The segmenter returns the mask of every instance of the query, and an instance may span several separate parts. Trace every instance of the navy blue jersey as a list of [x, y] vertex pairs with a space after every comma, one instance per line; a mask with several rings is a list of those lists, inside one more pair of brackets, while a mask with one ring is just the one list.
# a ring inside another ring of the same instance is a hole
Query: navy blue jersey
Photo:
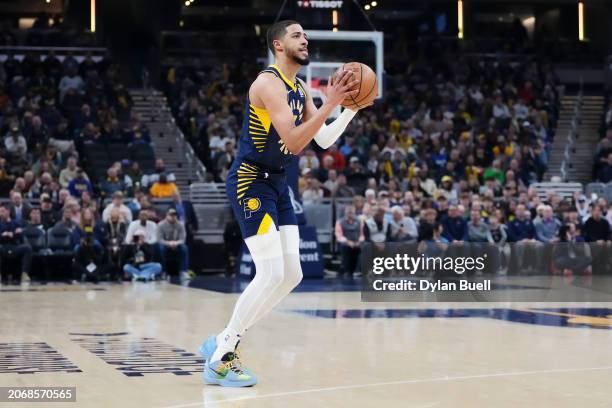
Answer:
[[[284, 225], [298, 225], [287, 181], [285, 167], [296, 158], [288, 149], [273, 126], [267, 110], [252, 105], [247, 95], [245, 114], [239, 142], [239, 151], [228, 173], [226, 184], [227, 192], [231, 207], [239, 224], [243, 238], [267, 233], [271, 227], [277, 228]], [[293, 119], [296, 126], [301, 125], [306, 93], [300, 81], [293, 83], [274, 64], [262, 71], [272, 73], [282, 80], [287, 90], [287, 102], [293, 113]]]
[[[236, 159], [238, 163], [246, 162], [256, 166], [261, 169], [282, 170], [294, 157], [282, 140], [271, 122], [270, 116], [266, 109], [254, 106], [247, 96], [244, 119], [239, 141], [239, 147]], [[262, 71], [274, 74], [283, 81], [287, 90], [287, 102], [293, 113], [294, 122], [297, 127], [302, 121], [306, 94], [302, 84], [296, 79], [295, 83], [291, 82], [280, 70], [276, 65], [271, 65]]]

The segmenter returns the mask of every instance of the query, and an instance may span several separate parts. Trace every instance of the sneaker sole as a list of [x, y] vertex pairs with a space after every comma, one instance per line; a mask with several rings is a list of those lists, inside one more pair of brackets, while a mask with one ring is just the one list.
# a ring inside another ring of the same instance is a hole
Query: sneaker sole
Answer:
[[257, 380], [254, 378], [248, 381], [231, 381], [224, 378], [210, 377], [207, 374], [207, 370], [205, 366], [202, 376], [204, 383], [208, 385], [217, 385], [225, 387], [231, 387], [235, 388], [248, 387], [253, 386], [257, 384]]
[[253, 386], [257, 384], [257, 380], [243, 381], [238, 382], [234, 381], [230, 381], [225, 379], [207, 378], [204, 374], [203, 378], [206, 385], [218, 385], [224, 387], [240, 388], [245, 387], [249, 387]]

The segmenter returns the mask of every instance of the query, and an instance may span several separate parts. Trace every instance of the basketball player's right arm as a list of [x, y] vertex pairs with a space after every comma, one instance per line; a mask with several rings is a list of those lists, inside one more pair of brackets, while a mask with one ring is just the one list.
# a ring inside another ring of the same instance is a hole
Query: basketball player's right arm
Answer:
[[319, 109], [299, 126], [295, 126], [293, 113], [287, 102], [287, 92], [282, 82], [270, 75], [260, 75], [253, 84], [249, 92], [251, 102], [256, 106], [263, 106], [267, 111], [274, 127], [290, 152], [298, 155], [311, 141], [324, 124], [326, 119], [337, 106], [346, 98], [357, 94], [358, 90], [350, 91], [354, 86], [358, 84], [359, 80], [349, 81], [351, 77], [346, 70], [338, 82], [328, 89], [327, 100]]
[[[323, 124], [313, 139], [321, 148], [326, 149], [336, 142], [343, 133], [350, 122], [358, 111], [345, 108], [339, 116], [332, 122], [328, 125], [324, 123]], [[310, 93], [305, 84], [300, 80], [302, 85], [306, 91], [306, 99], [304, 109], [304, 117], [307, 121], [317, 110]], [[331, 83], [331, 76], [328, 82]], [[364, 107], [370, 106], [370, 104]]]

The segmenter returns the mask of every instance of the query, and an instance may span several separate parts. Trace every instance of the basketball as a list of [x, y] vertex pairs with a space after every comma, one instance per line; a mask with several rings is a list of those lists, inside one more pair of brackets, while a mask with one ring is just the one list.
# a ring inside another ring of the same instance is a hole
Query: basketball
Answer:
[[332, 86], [335, 82], [337, 77], [345, 70], [351, 71], [352, 75], [351, 81], [355, 79], [360, 80], [360, 83], [354, 88], [359, 90], [358, 94], [344, 100], [341, 105], [346, 108], [355, 108], [360, 109], [366, 106], [373, 101], [378, 95], [378, 82], [375, 72], [368, 66], [362, 63], [356, 62], [348, 62], [337, 69], [332, 76]]

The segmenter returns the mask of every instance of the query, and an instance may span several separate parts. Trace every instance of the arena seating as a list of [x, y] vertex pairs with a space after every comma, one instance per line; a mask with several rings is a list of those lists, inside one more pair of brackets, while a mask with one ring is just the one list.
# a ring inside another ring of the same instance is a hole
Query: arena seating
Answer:
[[548, 192], [553, 192], [558, 195], [564, 199], [573, 197], [574, 193], [583, 191], [583, 187], [580, 183], [546, 182], [539, 183], [535, 183], [531, 185], [537, 192], [540, 199], [545, 199]]
[[[327, 254], [336, 254], [339, 248], [334, 235], [334, 225], [343, 215], [343, 208], [357, 197], [365, 198], [367, 204], [358, 210], [360, 219], [368, 219], [375, 207], [382, 207], [390, 220], [392, 207], [402, 207], [406, 216], [421, 224], [426, 210], [433, 209], [439, 222], [447, 216], [441, 202], [461, 205], [465, 219], [476, 201], [485, 221], [494, 212], [504, 224], [515, 218], [514, 209], [520, 200], [528, 205], [532, 218], [538, 220], [541, 204], [552, 205], [557, 217], [565, 221], [568, 211], [577, 205], [575, 197], [582, 192], [606, 198], [605, 204], [598, 201], [610, 219], [609, 203], [612, 193], [611, 185], [543, 182], [560, 110], [559, 102], [562, 91], [550, 63], [532, 58], [499, 62], [487, 57], [482, 61], [470, 55], [444, 49], [435, 65], [416, 63], [406, 72], [393, 63], [388, 68], [386, 97], [373, 107], [360, 112], [339, 141], [330, 151], [323, 151], [313, 144], [301, 154], [299, 184], [305, 218], [316, 228], [319, 241]], [[27, 105], [29, 101], [17, 98], [16, 88], [9, 87], [7, 97], [14, 104], [26, 106], [18, 109], [16, 118], [32, 148], [23, 162], [6, 153], [5, 175], [0, 168], [0, 182], [22, 192], [31, 205], [38, 207], [41, 192], [50, 192], [54, 205], [58, 205], [59, 187], [32, 188], [41, 184], [41, 166], [55, 165], [51, 184], [58, 179], [68, 155], [49, 156], [49, 148], [44, 143], [36, 144], [31, 118], [40, 114], [49, 139], [60, 116], [68, 120], [70, 138], [75, 146], [69, 153], [77, 156], [94, 186], [94, 204], [85, 203], [82, 207], [93, 208], [97, 218], [111, 199], [100, 192], [109, 168], [118, 162], [121, 177], [132, 176], [136, 190], [141, 176], [155, 171], [155, 149], [143, 139], [132, 143], [138, 129], [148, 132], [141, 119], [156, 121], [152, 110], [143, 111], [143, 119], [130, 110], [132, 100], [110, 65], [98, 56], [97, 71], [85, 80], [83, 94], [67, 92], [63, 101], [60, 87], [51, 86], [47, 89], [55, 97], [43, 99], [59, 112]], [[206, 166], [208, 183], [192, 183], [188, 193], [201, 224], [194, 237], [212, 245], [224, 244], [224, 231], [233, 218], [225, 193], [224, 179], [234, 156], [242, 118], [243, 96], [250, 79], [245, 73], [256, 74], [257, 66], [228, 66], [230, 82], [221, 79], [214, 68], [204, 75], [175, 63], [164, 75], [164, 89], [176, 123]], [[71, 252], [61, 234], [50, 231], [43, 237], [31, 230], [28, 239], [37, 257]], [[158, 221], [172, 204], [171, 199], [150, 199], [145, 193], [144, 204], [154, 212]], [[91, 92], [98, 92], [96, 75], [104, 77], [111, 85], [102, 89], [106, 105], [97, 103]], [[15, 174], [26, 163], [37, 168], [33, 180], [21, 181]], [[75, 58], [76, 64], [92, 64], [86, 53]], [[125, 205], [134, 204], [131, 194], [134, 189], [126, 189]], [[347, 179], [343, 186], [329, 175], [335, 173]], [[140, 173], [131, 174], [130, 163], [138, 163]], [[92, 105], [92, 119], [85, 112], [84, 104]], [[109, 123], [117, 119], [120, 130], [113, 130]], [[88, 123], [94, 123], [95, 135], [85, 128]], [[19, 69], [12, 69], [9, 79], [18, 77]], [[493, 202], [493, 208], [484, 209], [483, 201]], [[63, 76], [49, 79], [58, 83]]]
[[[143, 185], [144, 175], [150, 177], [163, 171], [156, 168], [156, 159], [148, 129], [136, 112], [132, 112], [130, 95], [119, 78], [119, 68], [103, 48], [71, 49], [17, 46], [0, 49], [6, 58], [0, 68], [0, 119], [0, 187], [3, 191], [0, 203], [12, 211], [16, 205], [12, 198], [5, 198], [9, 191], [24, 200], [18, 221], [23, 228], [23, 240], [32, 250], [34, 266], [32, 270], [33, 278], [42, 280], [69, 279], [77, 277], [70, 272], [78, 261], [81, 240], [93, 231], [95, 244], [103, 247], [104, 257], [98, 270], [102, 278], [114, 277], [120, 279], [125, 277], [118, 264], [114, 265], [115, 270], [105, 275], [110, 269], [110, 239], [101, 216], [111, 197], [103, 191], [104, 183], [115, 183], [135, 219], [141, 209], [149, 210], [153, 220], [161, 220], [174, 202], [170, 197], [154, 199], [148, 194], [151, 185]], [[52, 208], [45, 213], [44, 225], [29, 218], [30, 208], [40, 209], [47, 200]], [[71, 183], [79, 167], [83, 168], [85, 180], [77, 187]], [[19, 278], [12, 269], [15, 263], [2, 272], [2, 280]], [[111, 166], [115, 169], [118, 178], [107, 180]], [[93, 225], [85, 224], [83, 218], [93, 213]], [[71, 219], [63, 223], [62, 217], [69, 208]], [[82, 194], [90, 182], [93, 188], [90, 195]], [[143, 192], [137, 202], [130, 194]], [[77, 167], [72, 168], [66, 164], [75, 159]], [[155, 260], [162, 261], [158, 250]]]

